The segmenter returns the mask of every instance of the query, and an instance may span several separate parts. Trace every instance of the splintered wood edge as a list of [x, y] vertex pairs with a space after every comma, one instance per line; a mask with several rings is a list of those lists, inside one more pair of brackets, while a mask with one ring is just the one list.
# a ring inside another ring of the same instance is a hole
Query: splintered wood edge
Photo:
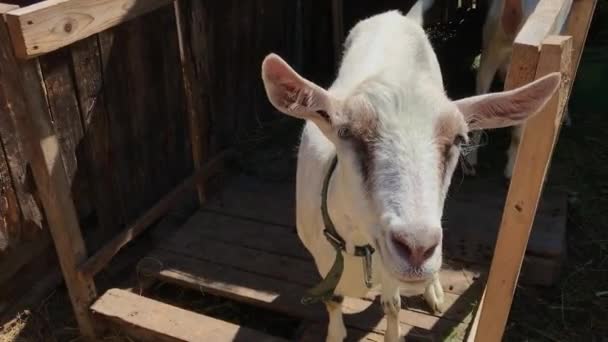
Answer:
[[109, 1], [87, 0], [48, 0], [25, 7], [16, 9], [6, 13], [6, 19], [12, 40], [15, 53], [18, 58], [29, 59], [53, 51], [115, 26], [119, 24], [172, 3], [174, 0], [148, 0], [144, 1], [130, 0], [113, 0]]

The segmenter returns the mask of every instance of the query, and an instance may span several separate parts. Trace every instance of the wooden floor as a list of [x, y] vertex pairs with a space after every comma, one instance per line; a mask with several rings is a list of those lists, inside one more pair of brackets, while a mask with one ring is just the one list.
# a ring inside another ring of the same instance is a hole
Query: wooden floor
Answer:
[[[147, 256], [151, 263], [140, 263], [148, 266], [144, 271], [159, 280], [198, 290], [271, 310], [280, 315], [286, 315], [302, 320], [303, 324], [297, 340], [304, 341], [322, 341], [325, 335], [327, 316], [322, 304], [306, 306], [299, 303], [304, 291], [320, 279], [310, 256], [297, 237], [294, 225], [294, 185], [289, 183], [270, 183], [244, 176], [238, 176], [228, 180], [220, 193], [209, 201], [205, 208], [197, 212], [163, 244]], [[409, 340], [436, 341], [464, 339], [480, 294], [501, 215], [505, 192], [504, 186], [490, 180], [468, 181], [454, 184], [446, 204], [444, 249], [447, 260], [440, 276], [446, 293], [446, 301], [443, 315], [430, 313], [421, 296], [404, 299], [400, 317], [403, 331]], [[547, 191], [541, 204], [529, 247], [523, 273], [530, 283], [550, 283], [559, 268], [559, 262], [562, 257], [565, 231], [565, 196], [557, 192]], [[360, 299], [348, 298], [345, 302], [345, 323], [349, 331], [349, 340], [382, 341], [385, 323], [377, 298], [371, 297]], [[223, 335], [218, 333], [216, 340], [250, 340], [251, 329], [236, 330], [233, 325], [222, 326]], [[97, 312], [115, 322], [140, 314]], [[211, 322], [209, 329], [217, 330], [215, 320], [208, 317], [189, 317], [190, 322]], [[157, 317], [139, 319], [150, 327]], [[116, 294], [106, 295], [104, 300], [115, 301]], [[179, 330], [172, 326], [169, 332], [174, 333]], [[127, 324], [140, 325], [135, 319]], [[141, 307], [155, 306], [148, 303]]]

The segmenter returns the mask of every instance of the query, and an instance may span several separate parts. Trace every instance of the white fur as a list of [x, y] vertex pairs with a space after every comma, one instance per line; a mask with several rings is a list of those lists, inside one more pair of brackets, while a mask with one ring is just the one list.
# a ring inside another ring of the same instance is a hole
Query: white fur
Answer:
[[[484, 94], [489, 91], [494, 78], [497, 72], [503, 81], [506, 77], [511, 56], [513, 44], [516, 35], [506, 33], [501, 23], [505, 7], [514, 1], [521, 1], [522, 17], [517, 32], [519, 32], [527, 19], [533, 12], [538, 4], [539, 0], [493, 0], [490, 5], [484, 25], [482, 39], [482, 52], [476, 82], [476, 94]], [[516, 126], [512, 128], [511, 142], [507, 152], [507, 162], [504, 171], [504, 175], [507, 179], [511, 178], [517, 151], [522, 132], [521, 126]], [[467, 155], [467, 159], [471, 167], [464, 170], [470, 174], [475, 174], [478, 161], [478, 151], [474, 149]], [[475, 145], [479, 145], [481, 136], [481, 131], [477, 131], [473, 133], [472, 140]], [[563, 28], [564, 23], [560, 23], [556, 26]], [[566, 112], [566, 119], [569, 123], [569, 117]]]
[[[320, 208], [322, 184], [334, 155], [338, 155], [338, 164], [329, 184], [328, 199], [329, 213], [339, 234], [347, 243], [343, 272], [335, 294], [353, 297], [364, 297], [370, 290], [365, 285], [361, 258], [352, 255], [355, 245], [371, 244], [376, 250], [372, 257], [373, 290], [380, 288], [382, 302], [387, 318], [386, 341], [395, 341], [401, 338], [399, 328], [400, 290], [412, 294], [424, 294], [432, 309], [439, 309], [444, 295], [438, 276], [442, 261], [441, 240], [442, 235], [441, 220], [445, 197], [459, 154], [459, 147], [450, 139], [468, 134], [468, 121], [484, 128], [501, 127], [520, 123], [544, 105], [559, 83], [559, 75], [553, 74], [515, 91], [486, 95], [455, 101], [448, 99], [445, 93], [438, 61], [421, 26], [421, 9], [429, 7], [425, 0], [406, 16], [396, 11], [386, 12], [359, 22], [351, 31], [345, 43], [345, 52], [337, 78], [329, 89], [325, 90], [300, 76], [277, 55], [268, 55], [262, 65], [262, 76], [269, 100], [281, 112], [307, 121], [303, 131], [299, 148], [296, 187], [296, 219], [298, 235], [313, 257], [321, 275], [325, 276], [334, 262], [336, 252], [323, 235], [324, 224]], [[371, 112], [377, 121], [371, 178], [365, 183], [361, 165], [361, 151], [357, 150], [353, 141], [339, 136], [342, 126], [364, 122]], [[342, 340], [345, 334], [340, 305], [329, 301], [326, 305], [329, 315], [328, 340]], [[411, 257], [399, 252], [397, 238], [425, 252], [423, 261], [415, 265]], [[446, 143], [438, 140], [437, 126], [448, 118], [453, 130]], [[441, 174], [440, 161], [444, 152], [446, 157], [445, 172]]]

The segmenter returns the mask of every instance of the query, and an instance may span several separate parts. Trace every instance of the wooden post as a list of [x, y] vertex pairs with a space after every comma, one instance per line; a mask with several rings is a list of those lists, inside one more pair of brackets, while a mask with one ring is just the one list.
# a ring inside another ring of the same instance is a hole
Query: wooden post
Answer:
[[2, 22], [0, 26], [0, 87], [6, 98], [11, 112], [15, 117], [18, 135], [23, 142], [26, 156], [30, 164], [52, 237], [54, 241], [60, 264], [81, 333], [86, 337], [91, 339], [95, 338], [95, 331], [89, 307], [96, 296], [95, 286], [92, 278], [83, 277], [76, 268], [86, 257], [86, 251], [79, 224], [76, 210], [71, 197], [70, 184], [62, 159], [62, 154], [57, 137], [52, 126], [43, 88], [37, 60], [22, 62], [16, 60], [6, 23]]
[[[207, 129], [205, 108], [202, 102], [200, 87], [200, 80], [197, 80], [192, 59], [191, 38], [191, 33], [188, 31], [190, 19], [186, 21], [182, 16], [182, 4], [184, 0], [175, 0], [174, 5], [178, 36], [183, 83], [189, 120], [189, 128], [192, 147], [192, 154], [195, 174], [199, 171], [202, 166], [205, 159], [204, 155], [207, 150], [207, 140], [205, 134]], [[197, 190], [199, 203], [202, 207], [206, 198], [204, 181], [197, 182]], [[197, 39], [206, 39], [203, 37], [197, 37]], [[186, 15], [191, 14], [186, 11]]]
[[[549, 36], [542, 44], [538, 65], [536, 69], [536, 79], [555, 71], [562, 71], [563, 83], [541, 112], [532, 118], [525, 124], [502, 219], [479, 319], [479, 324], [475, 340], [487, 342], [500, 341], [503, 335], [530, 233], [558, 132], [568, 95], [571, 70], [571, 60], [572, 38], [568, 36]], [[518, 71], [511, 66], [510, 74], [516, 75]], [[513, 57], [521, 56], [514, 49]], [[518, 60], [512, 61], [517, 65]]]

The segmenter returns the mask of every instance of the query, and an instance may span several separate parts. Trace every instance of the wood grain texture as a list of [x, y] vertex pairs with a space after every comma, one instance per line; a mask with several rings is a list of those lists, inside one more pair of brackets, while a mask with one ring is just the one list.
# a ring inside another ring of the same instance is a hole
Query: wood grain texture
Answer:
[[277, 342], [285, 340], [244, 327], [186, 310], [138, 295], [128, 291], [117, 289], [110, 289], [96, 301], [91, 308], [95, 314], [117, 325], [124, 332], [140, 341], [185, 341], [191, 342], [198, 341], [209, 341], [226, 342], [235, 340], [269, 342]]
[[83, 335], [92, 337], [96, 334], [87, 308], [95, 296], [95, 288], [92, 279], [84, 279], [76, 272], [76, 266], [87, 256], [75, 207], [71, 197], [69, 182], [63, 163], [61, 148], [56, 134], [53, 129], [41, 82], [41, 77], [37, 61], [18, 63], [9, 44], [10, 37], [6, 25], [0, 25], [0, 75], [4, 93], [15, 114], [16, 127], [21, 139], [24, 143], [26, 160], [30, 161], [32, 171], [53, 239], [78, 322]]
[[543, 41], [536, 73], [536, 79], [555, 71], [560, 71], [563, 75], [563, 83], [556, 93], [540, 113], [530, 119], [525, 125], [507, 198], [487, 285], [483, 306], [481, 310], [476, 338], [477, 341], [499, 341], [503, 334], [533, 221], [535, 216], [545, 177], [549, 165], [565, 105], [567, 101], [571, 68], [572, 37], [550, 36]]
[[148, 0], [144, 1], [132, 0], [49, 0], [12, 11], [6, 16], [16, 54], [20, 58], [30, 58], [53, 51], [102, 31], [171, 3], [171, 0]]
[[73, 81], [72, 68], [69, 49], [61, 49], [39, 58], [52, 124], [57, 133], [62, 151], [63, 162], [66, 170], [75, 203], [80, 217], [86, 217], [91, 211], [91, 205], [87, 180], [86, 168], [81, 164], [84, 150], [82, 142], [84, 134], [76, 88]]
[[[110, 234], [117, 231], [123, 219], [123, 214], [119, 189], [115, 174], [112, 167], [112, 143], [110, 133], [110, 124], [103, 91], [103, 78], [99, 43], [96, 35], [73, 44], [70, 48], [70, 55], [67, 59], [72, 61], [73, 68], [75, 88], [80, 110], [80, 119], [83, 124], [83, 141], [84, 149], [82, 161], [86, 170], [88, 186], [91, 190], [91, 200], [96, 212], [99, 229]], [[92, 242], [87, 246], [91, 249], [97, 249], [100, 243]]]
[[[200, 52], [200, 45], [205, 46], [205, 34], [200, 34], [200, 29], [196, 25], [198, 20], [201, 20], [200, 15], [200, 10], [196, 11], [193, 7], [201, 7], [190, 1], [176, 1], [174, 5], [175, 7], [175, 14], [178, 30], [178, 37], [183, 84], [188, 115], [190, 138], [192, 153], [192, 158], [195, 170], [199, 170], [205, 159], [208, 152], [208, 109], [206, 105], [203, 90], [206, 86], [207, 78], [205, 73], [200, 74], [196, 72], [196, 59], [201, 57], [194, 54]], [[201, 205], [205, 202], [206, 197], [204, 184], [198, 184], [197, 189], [199, 201]]]
[[546, 37], [551, 34], [558, 34], [567, 19], [573, 0], [541, 0], [537, 5], [535, 9], [529, 17], [515, 39], [515, 43], [532, 46], [540, 47]]
[[99, 35], [104, 80], [103, 88], [108, 114], [113, 169], [115, 173], [124, 214], [121, 224], [127, 226], [182, 180], [192, 172], [192, 156], [187, 138], [187, 118], [184, 102], [184, 91], [181, 83], [181, 72], [173, 7], [168, 7], [138, 18]]
[[[29, 288], [27, 281], [31, 279], [27, 265], [37, 258], [42, 250], [51, 248], [51, 239], [47, 230], [43, 229], [43, 217], [42, 210], [37, 203], [31, 178], [27, 176], [27, 164], [23, 149], [16, 127], [16, 119], [14, 109], [10, 104], [10, 100], [6, 94], [11, 94], [13, 90], [8, 90], [4, 87], [13, 85], [6, 83], [0, 86], [0, 217], [0, 294], [0, 312], [4, 313], [11, 308], [19, 297], [11, 288]], [[0, 4], [0, 14], [19, 6], [6, 4]]]
[[[3, 256], [6, 251], [12, 246], [16, 246], [21, 239], [21, 212], [14, 187], [6, 154], [3, 147], [0, 150], [0, 256]], [[0, 109], [0, 116], [8, 116], [9, 114]], [[1, 274], [5, 272], [0, 265]], [[1, 139], [0, 146], [1, 148]]]
[[[9, 105], [11, 101], [8, 95], [17, 90], [7, 89], [11, 84], [5, 84], [0, 90], [0, 136], [3, 153], [8, 169], [3, 172], [3, 181], [4, 197], [7, 199], [5, 204], [7, 215], [14, 215], [15, 211], [11, 193], [8, 187], [8, 182], [12, 183], [14, 194], [18, 204], [19, 218], [20, 223], [14, 223], [12, 230], [19, 228], [19, 238], [30, 239], [38, 237], [39, 232], [43, 229], [44, 221], [44, 215], [34, 192], [33, 181], [27, 165], [23, 144], [17, 130], [16, 115], [13, 107]], [[3, 4], [0, 13], [4, 14], [8, 10], [18, 8], [18, 6], [7, 4]], [[11, 221], [10, 216], [7, 220]]]

